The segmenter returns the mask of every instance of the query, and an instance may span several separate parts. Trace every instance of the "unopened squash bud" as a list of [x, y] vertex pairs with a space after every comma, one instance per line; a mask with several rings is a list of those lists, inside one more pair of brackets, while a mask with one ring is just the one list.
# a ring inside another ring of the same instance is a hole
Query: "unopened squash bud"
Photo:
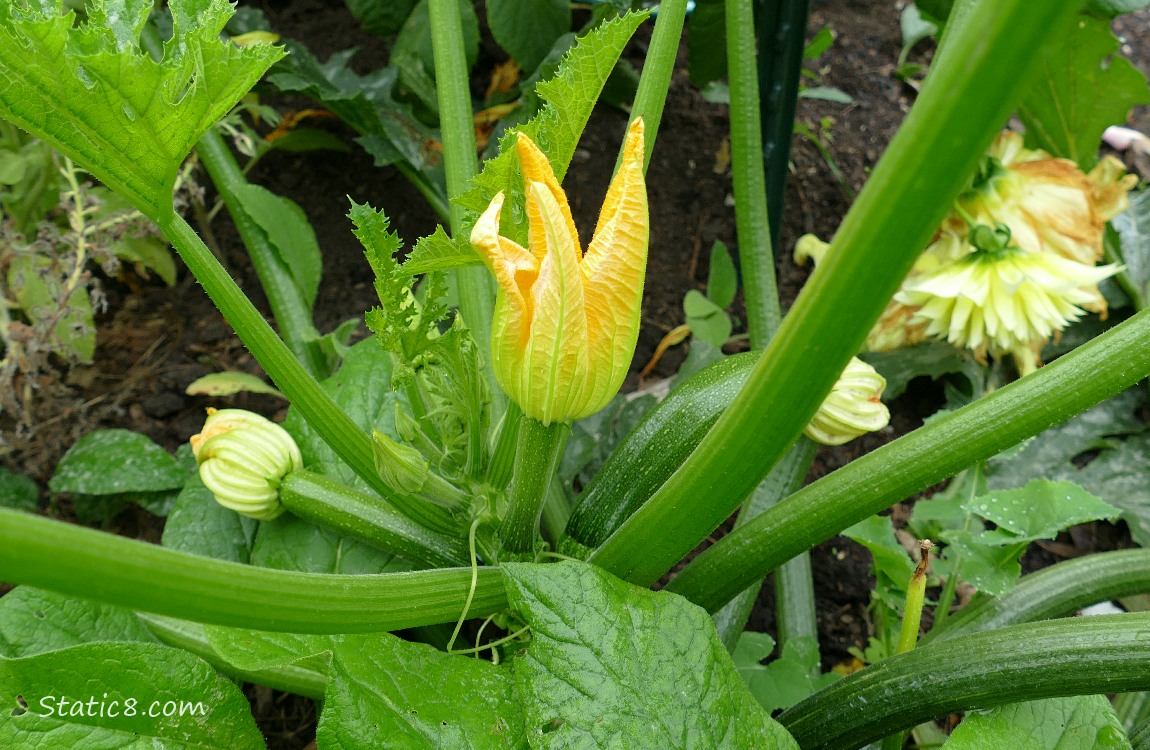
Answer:
[[424, 487], [427, 482], [429, 473], [429, 463], [417, 449], [397, 442], [376, 429], [373, 433], [373, 448], [376, 470], [383, 482], [397, 492], [407, 495], [417, 495]]
[[865, 433], [880, 430], [889, 423], [889, 411], [881, 401], [881, 396], [886, 387], [886, 380], [868, 364], [853, 357], [812, 420], [804, 431], [808, 437], [824, 445], [841, 445]]
[[285, 510], [279, 500], [279, 485], [285, 475], [302, 467], [302, 456], [292, 437], [280, 426], [255, 413], [239, 409], [209, 410], [203, 430], [189, 440], [199, 466], [201, 480], [222, 506], [257, 520], [272, 520]]

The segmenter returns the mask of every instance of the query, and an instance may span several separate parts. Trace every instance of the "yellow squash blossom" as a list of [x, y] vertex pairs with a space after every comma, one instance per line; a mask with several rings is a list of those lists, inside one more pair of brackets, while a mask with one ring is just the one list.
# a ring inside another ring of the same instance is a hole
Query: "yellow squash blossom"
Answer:
[[646, 191], [643, 174], [644, 148], [642, 119], [634, 121], [627, 132], [622, 163], [609, 188], [593, 239], [584, 255], [566, 197], [547, 158], [530, 138], [520, 132], [516, 146], [525, 189], [529, 234], [527, 249], [498, 233], [504, 193], [497, 194], [472, 229], [471, 240], [495, 276], [499, 287], [493, 324], [491, 354], [498, 383], [527, 416], [546, 423], [576, 420], [602, 409], [616, 394], [629, 370], [638, 334], [649, 231]]
[[278, 494], [280, 482], [289, 473], [302, 468], [302, 456], [291, 435], [277, 424], [255, 413], [239, 409], [210, 409], [203, 430], [189, 441], [198, 464], [200, 478], [222, 506], [257, 520], [273, 520], [285, 511]]

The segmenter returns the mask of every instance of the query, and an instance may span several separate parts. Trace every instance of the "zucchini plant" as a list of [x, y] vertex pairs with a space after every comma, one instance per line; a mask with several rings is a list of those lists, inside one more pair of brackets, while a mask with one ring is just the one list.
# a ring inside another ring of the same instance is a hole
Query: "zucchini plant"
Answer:
[[[1109, 596], [1145, 591], [1145, 555], [1073, 562], [1074, 596], [1056, 589], [1067, 577], [1051, 569], [959, 616], [921, 647], [879, 661], [772, 716], [746, 686], [728, 652], [746, 621], [726, 605], [825, 539], [1134, 385], [1150, 373], [1150, 320], [1144, 310], [1046, 366], [943, 416], [800, 490], [795, 485], [815, 439], [874, 429], [883, 379], [852, 358], [980, 170], [991, 141], [1025, 95], [1042, 53], [1080, 24], [1078, 2], [959, 1], [923, 92], [794, 306], [782, 318], [774, 283], [755, 103], [749, 1], [726, 2], [737, 214], [752, 353], [728, 358], [687, 379], [622, 442], [572, 508], [557, 475], [572, 425], [611, 403], [629, 367], [637, 333], [647, 246], [645, 170], [657, 136], [687, 7], [685, 0], [660, 5], [618, 163], [591, 245], [584, 252], [561, 185], [596, 99], [624, 46], [650, 12], [622, 12], [580, 38], [536, 90], [540, 111], [504, 136], [497, 156], [477, 164], [461, 15], [456, 0], [427, 0], [445, 169], [448, 225], [417, 241], [407, 256], [384, 215], [362, 204], [350, 209], [381, 303], [366, 316], [374, 337], [350, 348], [337, 371], [325, 378], [303, 335], [282, 341], [172, 206], [172, 187], [184, 156], [284, 52], [270, 43], [236, 46], [219, 35], [232, 11], [225, 0], [174, 0], [172, 36], [147, 52], [139, 45], [151, 5], [130, 0], [94, 0], [83, 23], [59, 3], [0, 0], [0, 115], [68, 156], [158, 225], [291, 406], [282, 426], [244, 412], [217, 410], [176, 457], [125, 430], [90, 434], [63, 458], [51, 488], [84, 499], [125, 498], [174, 503], [160, 546], [0, 508], [0, 580], [19, 586], [0, 600], [0, 740], [12, 747], [183, 745], [256, 749], [264, 742], [232, 677], [323, 700], [317, 747], [557, 748], [572, 747], [812, 748], [901, 743], [903, 731], [948, 712], [1032, 702], [994, 715], [1013, 728], [1036, 717], [1066, 717], [1066, 732], [1093, 731], [1094, 747], [1130, 747], [1101, 694], [1150, 690], [1150, 614], [1060, 620], [1096, 581]], [[771, 502], [748, 502], [738, 528], [688, 564], [658, 593], [648, 590], [749, 498], [762, 494]], [[1013, 256], [1009, 229], [972, 221], [961, 236], [992, 260]], [[1015, 735], [978, 718], [963, 734], [998, 743]], [[280, 304], [303, 305], [299, 289], [288, 289]]]

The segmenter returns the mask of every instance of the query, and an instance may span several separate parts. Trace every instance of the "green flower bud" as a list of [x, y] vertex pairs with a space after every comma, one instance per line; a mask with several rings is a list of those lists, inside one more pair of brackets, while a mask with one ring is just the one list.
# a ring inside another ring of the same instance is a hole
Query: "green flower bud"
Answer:
[[237, 409], [209, 410], [203, 430], [189, 440], [198, 464], [201, 479], [222, 506], [257, 520], [272, 520], [285, 511], [278, 497], [279, 484], [285, 475], [302, 467], [302, 457], [293, 439], [282, 427], [252, 412]]
[[407, 495], [418, 495], [428, 482], [429, 472], [429, 463], [417, 449], [399, 443], [377, 430], [373, 434], [373, 448], [376, 470], [384, 482], [395, 491]]
[[852, 358], [815, 416], [804, 431], [808, 437], [824, 445], [841, 445], [865, 433], [880, 430], [889, 423], [889, 412], [880, 399], [886, 385], [886, 380], [868, 364], [856, 358]]

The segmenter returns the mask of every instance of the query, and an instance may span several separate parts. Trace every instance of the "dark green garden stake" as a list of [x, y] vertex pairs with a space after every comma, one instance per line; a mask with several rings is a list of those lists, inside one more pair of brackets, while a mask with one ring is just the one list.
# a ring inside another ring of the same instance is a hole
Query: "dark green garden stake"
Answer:
[[766, 177], [768, 208], [772, 248], [778, 249], [794, 121], [809, 10], [811, 0], [767, 0], [761, 9], [759, 20], [759, 71], [763, 141], [763, 160]]

